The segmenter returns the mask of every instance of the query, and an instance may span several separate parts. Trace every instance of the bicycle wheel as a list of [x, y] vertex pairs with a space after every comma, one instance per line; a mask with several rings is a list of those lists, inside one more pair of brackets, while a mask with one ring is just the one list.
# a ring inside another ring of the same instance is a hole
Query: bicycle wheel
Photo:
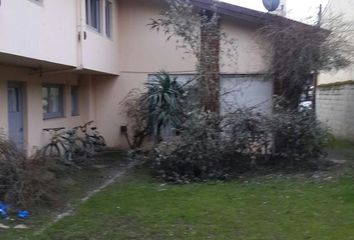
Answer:
[[95, 151], [97, 152], [101, 152], [105, 149], [104, 148], [106, 145], [105, 139], [101, 136], [97, 136], [95, 139]]
[[86, 145], [85, 141], [80, 138], [78, 138], [74, 140], [71, 147], [72, 149], [72, 158], [75, 162], [76, 159], [81, 159], [85, 160], [87, 157]]
[[98, 136], [99, 141], [102, 146], [105, 147], [106, 146], [106, 142], [104, 138], [102, 137], [104, 136]]
[[95, 153], [95, 149], [94, 144], [90, 141], [86, 140], [85, 142], [84, 140], [84, 150], [85, 148], [87, 158], [91, 158], [93, 157]]
[[43, 157], [53, 159], [61, 159], [62, 155], [62, 154], [59, 147], [58, 148], [57, 144], [51, 143], [44, 147], [42, 151]]

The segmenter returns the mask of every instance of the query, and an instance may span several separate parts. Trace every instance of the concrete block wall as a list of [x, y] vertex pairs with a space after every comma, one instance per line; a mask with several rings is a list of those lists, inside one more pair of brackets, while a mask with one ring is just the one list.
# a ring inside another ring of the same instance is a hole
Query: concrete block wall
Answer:
[[316, 109], [318, 118], [329, 127], [333, 135], [338, 138], [350, 140], [354, 140], [354, 83], [336, 83], [320, 86], [318, 87], [316, 99], [317, 99], [317, 109]]

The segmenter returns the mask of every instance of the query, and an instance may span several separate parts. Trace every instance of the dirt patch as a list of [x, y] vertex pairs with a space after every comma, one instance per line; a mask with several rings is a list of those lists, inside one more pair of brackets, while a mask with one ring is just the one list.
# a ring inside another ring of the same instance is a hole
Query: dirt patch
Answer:
[[24, 224], [31, 229], [37, 229], [41, 227], [54, 219], [60, 219], [72, 213], [77, 205], [86, 198], [88, 198], [103, 186], [113, 181], [128, 168], [131, 163], [129, 161], [126, 157], [124, 152], [114, 151], [110, 151], [101, 154], [85, 162], [79, 169], [74, 167], [66, 167], [60, 172], [58, 181], [60, 181], [59, 186], [57, 190], [58, 194], [55, 201], [49, 206], [36, 206], [31, 209], [27, 209], [30, 211], [30, 217], [26, 220], [20, 220], [13, 217], [6, 219], [0, 220], [0, 224], [13, 228], [20, 224]]

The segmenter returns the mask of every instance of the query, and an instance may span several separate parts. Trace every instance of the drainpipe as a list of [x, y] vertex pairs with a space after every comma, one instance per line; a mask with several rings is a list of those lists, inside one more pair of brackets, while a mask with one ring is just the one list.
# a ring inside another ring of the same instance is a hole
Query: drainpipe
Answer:
[[82, 0], [76, 0], [76, 9], [77, 15], [76, 13], [77, 21], [77, 67], [79, 70], [83, 69], [83, 42], [86, 38], [86, 34], [83, 23], [84, 19], [83, 18], [82, 6], [83, 8]]

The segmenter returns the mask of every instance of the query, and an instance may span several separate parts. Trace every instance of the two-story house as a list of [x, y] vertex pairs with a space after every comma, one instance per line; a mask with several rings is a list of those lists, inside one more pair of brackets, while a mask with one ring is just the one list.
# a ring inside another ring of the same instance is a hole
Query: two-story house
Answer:
[[[167, 41], [164, 34], [152, 30], [147, 26], [151, 18], [158, 18], [167, 4], [162, 0], [1, 0], [0, 10], [0, 128], [18, 147], [26, 150], [29, 154], [44, 145], [48, 140], [43, 128], [60, 127], [70, 128], [94, 119], [109, 146], [125, 146], [125, 141], [120, 132], [120, 126], [126, 125], [128, 120], [120, 111], [119, 104], [132, 88], [141, 88], [151, 75], [163, 69], [171, 74], [182, 75], [195, 74], [196, 59], [176, 47], [175, 40]], [[279, 21], [291, 21], [284, 18], [220, 2], [217, 8], [221, 15], [220, 25], [223, 31], [237, 41], [237, 65], [221, 64], [221, 89], [228, 89], [235, 85], [242, 86], [242, 92], [228, 100], [240, 105], [261, 105], [267, 112], [272, 110], [273, 83], [262, 78], [267, 66], [265, 58], [270, 49], [265, 41], [256, 38], [256, 31], [269, 17]], [[211, 8], [211, 0], [193, 0], [197, 8]], [[221, 55], [221, 62], [228, 62], [227, 58]]]

